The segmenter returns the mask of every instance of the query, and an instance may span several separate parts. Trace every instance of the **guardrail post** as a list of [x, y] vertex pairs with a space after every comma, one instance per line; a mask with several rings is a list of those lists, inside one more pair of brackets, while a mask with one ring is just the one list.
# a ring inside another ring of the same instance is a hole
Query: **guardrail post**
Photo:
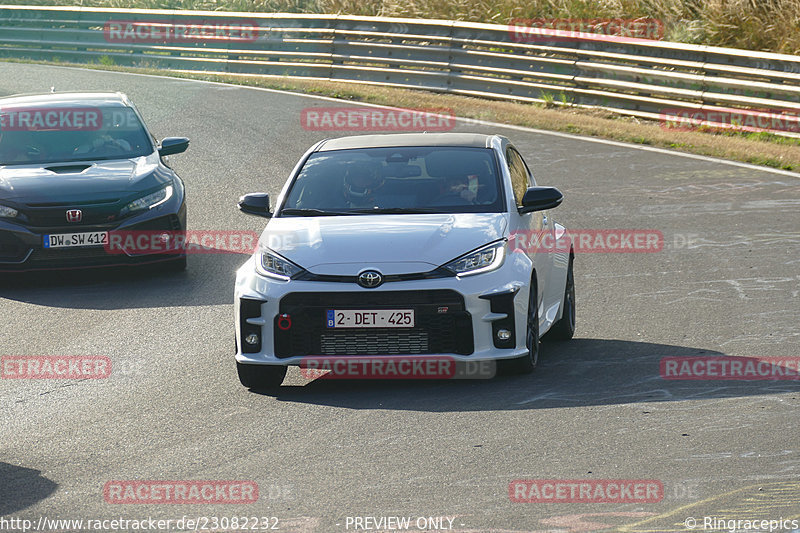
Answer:
[[329, 47], [329, 72], [328, 79], [331, 80], [335, 79], [334, 70], [336, 64], [343, 64], [343, 61], [336, 59], [336, 42], [338, 37], [337, 34], [339, 27], [340, 16], [336, 15], [332, 22], [332, 29]]

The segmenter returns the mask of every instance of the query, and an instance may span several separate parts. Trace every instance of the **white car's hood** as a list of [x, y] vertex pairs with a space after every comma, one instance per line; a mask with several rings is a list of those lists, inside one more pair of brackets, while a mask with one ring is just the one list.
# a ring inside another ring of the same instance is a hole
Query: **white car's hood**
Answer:
[[261, 237], [261, 244], [315, 274], [340, 275], [355, 275], [365, 269], [376, 269], [386, 275], [429, 271], [465, 253], [504, 236], [507, 224], [504, 213], [490, 214], [418, 214], [315, 217], [280, 217], [271, 220]]

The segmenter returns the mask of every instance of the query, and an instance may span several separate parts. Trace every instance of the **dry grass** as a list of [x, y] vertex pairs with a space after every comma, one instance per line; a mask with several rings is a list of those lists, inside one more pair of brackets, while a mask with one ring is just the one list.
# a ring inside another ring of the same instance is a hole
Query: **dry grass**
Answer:
[[719, 134], [708, 132], [667, 129], [657, 122], [643, 121], [602, 111], [544, 106], [401, 89], [323, 81], [285, 80], [223, 76], [209, 79], [334, 97], [354, 101], [416, 109], [437, 108], [451, 108], [457, 116], [481, 120], [628, 142], [762, 165], [788, 170], [800, 171], [800, 141], [768, 134]]
[[352, 102], [362, 102], [414, 109], [448, 108], [460, 117], [576, 134], [646, 145], [795, 171], [800, 171], [800, 140], [763, 133], [745, 134], [717, 134], [709, 132], [666, 129], [659, 123], [624, 117], [608, 112], [489, 100], [423, 91], [327, 81], [204, 74], [200, 73], [177, 73], [161, 70], [98, 65], [89, 65], [90, 68], [125, 71], [231, 83], [333, 97]]
[[[574, 18], [612, 17], [629, 18], [645, 17], [661, 19], [666, 27], [665, 40], [794, 54], [800, 54], [800, 0], [530, 0], [523, 2], [512, 0], [397, 0], [80, 0], [81, 5], [90, 6], [217, 10], [263, 12], [318, 13], [335, 13], [372, 16], [392, 16], [418, 18], [430, 18], [506, 24], [513, 18], [557, 17]], [[59, 5], [76, 5], [75, 0], [5, 0], [5, 4]]]

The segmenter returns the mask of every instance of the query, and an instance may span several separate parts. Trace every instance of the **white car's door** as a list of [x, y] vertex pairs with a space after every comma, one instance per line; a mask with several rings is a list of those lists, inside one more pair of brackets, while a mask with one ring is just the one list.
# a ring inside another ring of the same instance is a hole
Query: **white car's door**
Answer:
[[[550, 217], [549, 211], [539, 211], [541, 219], [540, 238], [541, 248], [535, 258], [537, 271], [546, 272], [546, 279], [542, 280], [540, 275], [540, 283], [544, 285], [543, 301], [540, 306], [540, 325], [552, 324], [557, 320], [560, 307], [563, 300], [569, 254], [568, 238], [563, 227]], [[523, 158], [523, 163], [530, 180], [531, 186], [536, 186], [535, 180]]]
[[[538, 289], [537, 301], [539, 308], [540, 327], [554, 318], [548, 315], [553, 304], [552, 288], [550, 283], [552, 267], [551, 254], [547, 253], [539, 243], [547, 244], [544, 236], [553, 232], [553, 225], [544, 210], [516, 215], [512, 213], [512, 218], [518, 218], [518, 233], [515, 237], [515, 247], [528, 255], [533, 262], [537, 273]], [[521, 206], [523, 194], [530, 187], [535, 186], [535, 182], [522, 157], [514, 147], [510, 146], [506, 150], [506, 157], [511, 178], [516, 205]]]

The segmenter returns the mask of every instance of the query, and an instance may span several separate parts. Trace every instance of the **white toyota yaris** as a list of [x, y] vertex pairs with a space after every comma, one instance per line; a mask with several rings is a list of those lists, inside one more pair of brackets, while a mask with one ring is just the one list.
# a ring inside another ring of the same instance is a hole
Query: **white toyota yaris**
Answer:
[[[279, 196], [272, 213], [268, 193], [251, 193], [240, 198], [239, 207], [245, 213], [270, 218], [255, 254], [238, 270], [235, 289], [236, 361], [241, 384], [258, 391], [280, 386], [288, 365], [299, 365], [307, 358], [345, 358], [353, 356], [419, 358], [445, 356], [455, 361], [495, 361], [510, 372], [529, 373], [537, 364], [540, 334], [566, 340], [573, 336], [575, 324], [573, 252], [564, 228], [552, 220], [546, 211], [560, 205], [563, 195], [555, 188], [538, 186], [522, 157], [508, 139], [498, 135], [417, 133], [346, 137], [318, 142], [300, 159]], [[550, 243], [545, 247], [518, 243]]]

